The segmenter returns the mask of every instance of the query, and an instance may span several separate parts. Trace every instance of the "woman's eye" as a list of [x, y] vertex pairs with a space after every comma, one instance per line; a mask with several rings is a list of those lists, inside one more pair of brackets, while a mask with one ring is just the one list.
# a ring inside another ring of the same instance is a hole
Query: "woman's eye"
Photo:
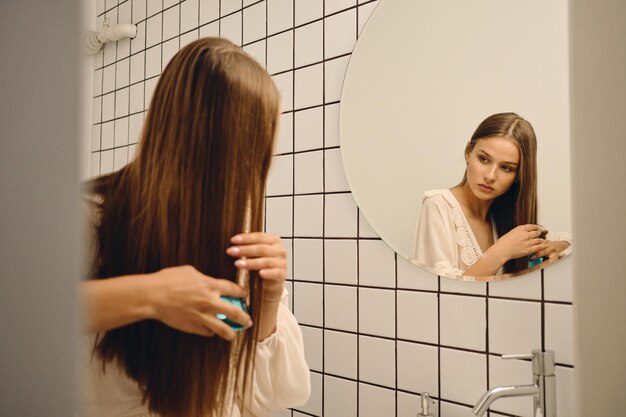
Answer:
[[478, 157], [480, 161], [484, 163], [488, 162], [488, 159], [487, 158], [483, 156], [480, 156]]
[[506, 172], [512, 172], [513, 170], [513, 168], [509, 166], [502, 166], [502, 170]]

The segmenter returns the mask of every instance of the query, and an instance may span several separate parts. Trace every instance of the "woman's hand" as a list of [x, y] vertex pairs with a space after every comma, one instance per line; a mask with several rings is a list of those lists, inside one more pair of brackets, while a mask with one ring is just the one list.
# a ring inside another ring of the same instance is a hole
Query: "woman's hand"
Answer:
[[491, 252], [498, 254], [499, 258], [503, 264], [510, 260], [540, 252], [546, 250], [549, 246], [544, 239], [539, 238], [545, 230], [540, 225], [530, 224], [518, 226], [511, 230], [496, 241], [490, 248]]
[[215, 334], [227, 340], [234, 340], [235, 332], [225, 323], [215, 316], [220, 313], [225, 315], [230, 319], [240, 324], [248, 327], [252, 325], [250, 316], [237, 307], [220, 299], [220, 296], [246, 297], [246, 293], [240, 286], [228, 280], [212, 278], [201, 273], [192, 266], [178, 266], [164, 269], [150, 275], [150, 296], [153, 313], [153, 317], [169, 326], [185, 332], [206, 336], [211, 336]]
[[546, 240], [545, 243], [548, 246], [544, 249], [534, 253], [529, 259], [537, 259], [546, 256], [552, 259], [558, 259], [561, 253], [570, 246], [570, 243], [566, 241], [554, 241]]
[[227, 249], [227, 255], [239, 258], [235, 261], [235, 265], [238, 269], [259, 270], [259, 275], [264, 281], [264, 290], [263, 299], [268, 302], [280, 300], [283, 290], [286, 277], [286, 250], [283, 245], [281, 240], [278, 236], [261, 232], [239, 234], [231, 238], [232, 246]]

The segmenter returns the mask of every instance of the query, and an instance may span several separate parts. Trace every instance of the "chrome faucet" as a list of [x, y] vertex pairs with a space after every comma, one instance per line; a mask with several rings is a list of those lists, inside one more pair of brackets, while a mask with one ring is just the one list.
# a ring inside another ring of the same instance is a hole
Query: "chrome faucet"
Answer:
[[496, 387], [486, 392], [479, 400], [473, 409], [473, 412], [477, 417], [481, 417], [487, 410], [493, 402], [499, 398], [522, 396], [532, 396], [534, 401], [534, 417], [556, 417], [556, 388], [555, 365], [555, 352], [548, 350], [544, 352], [540, 350], [533, 350], [532, 354], [510, 355], [502, 355], [502, 359], [532, 359], [533, 379], [534, 383], [529, 385], [511, 386]]

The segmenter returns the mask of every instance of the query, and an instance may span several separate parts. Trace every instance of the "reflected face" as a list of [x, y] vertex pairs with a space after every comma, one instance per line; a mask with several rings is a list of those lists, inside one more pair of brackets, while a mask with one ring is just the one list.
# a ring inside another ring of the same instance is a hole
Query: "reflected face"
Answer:
[[467, 184], [475, 197], [480, 200], [493, 200], [506, 192], [512, 185], [516, 179], [519, 166], [520, 157], [520, 153], [515, 143], [510, 139], [498, 136], [478, 140], [472, 150], [466, 154], [468, 163], [467, 168]]

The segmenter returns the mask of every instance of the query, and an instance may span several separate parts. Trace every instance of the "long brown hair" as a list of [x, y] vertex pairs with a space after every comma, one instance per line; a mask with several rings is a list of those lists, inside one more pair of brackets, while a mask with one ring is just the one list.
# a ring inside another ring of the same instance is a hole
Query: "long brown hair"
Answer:
[[[94, 278], [101, 279], [135, 273], [151, 273], [166, 267], [188, 264], [207, 275], [234, 280], [236, 275], [233, 260], [225, 254], [230, 237], [242, 231], [247, 200], [251, 208], [251, 230], [262, 230], [263, 194], [271, 159], [279, 109], [279, 94], [268, 73], [242, 50], [226, 40], [215, 38], [204, 38], [187, 45], [174, 56], [162, 74], [154, 92], [142, 133], [137, 156], [120, 171], [94, 180], [90, 183], [92, 192], [102, 197], [97, 235], [97, 258], [94, 263]], [[231, 343], [216, 337], [204, 337], [181, 332], [154, 320], [146, 320], [109, 331], [97, 338], [95, 351], [105, 364], [110, 361], [118, 364], [139, 386], [149, 410], [163, 417], [203, 417], [223, 414], [226, 398], [239, 381], [244, 384], [250, 378], [255, 349], [255, 334], [251, 331], [240, 332], [236, 341]], [[263, 281], [251, 270], [249, 285], [252, 321], [258, 324]]]
[[[521, 155], [516, 180], [507, 192], [495, 199], [490, 207], [490, 213], [496, 224], [498, 236], [502, 236], [520, 224], [537, 224], [537, 146], [535, 133], [530, 123], [515, 113], [499, 113], [487, 117], [476, 129], [466, 147], [466, 154], [470, 153], [479, 140], [494, 137], [502, 137], [512, 140]], [[520, 271], [528, 268], [528, 257], [521, 257], [507, 262], [504, 266], [505, 272], [510, 273]], [[467, 180], [466, 174], [461, 183], [462, 186]]]

